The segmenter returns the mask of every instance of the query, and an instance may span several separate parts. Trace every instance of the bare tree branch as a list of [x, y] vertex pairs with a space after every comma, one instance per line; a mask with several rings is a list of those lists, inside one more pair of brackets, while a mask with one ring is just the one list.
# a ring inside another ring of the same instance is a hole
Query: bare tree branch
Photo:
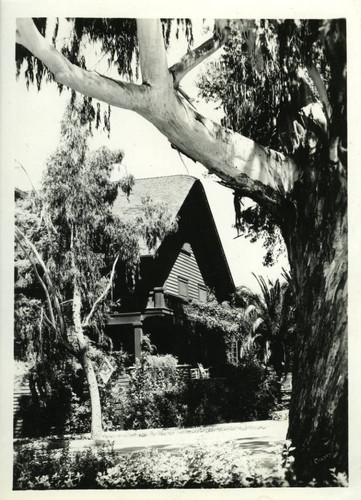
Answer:
[[[180, 61], [171, 66], [169, 70], [173, 77], [173, 84], [175, 88], [178, 88], [181, 80], [193, 69], [207, 58], [218, 50], [226, 41], [230, 32], [230, 28], [226, 22], [224, 26], [220, 24], [221, 20], [218, 20], [218, 37], [213, 36], [205, 42], [193, 50], [191, 50], [184, 55], [180, 60]], [[222, 20], [224, 24], [224, 20]]]
[[90, 312], [89, 313], [85, 320], [82, 324], [83, 328], [89, 325], [89, 322], [95, 311], [99, 303], [105, 298], [111, 287], [113, 280], [115, 272], [116, 265], [119, 259], [119, 253], [114, 261], [108, 284], [101, 295], [98, 298], [93, 305]]

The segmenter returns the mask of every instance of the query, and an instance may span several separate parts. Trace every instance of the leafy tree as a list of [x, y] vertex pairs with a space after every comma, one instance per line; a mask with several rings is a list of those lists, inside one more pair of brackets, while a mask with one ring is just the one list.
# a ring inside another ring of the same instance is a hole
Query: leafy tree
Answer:
[[[46, 297], [45, 306], [41, 308], [42, 323], [39, 328], [41, 334], [45, 323], [47, 328], [47, 342], [55, 344], [52, 350], [41, 337], [40, 347], [55, 358], [60, 344], [79, 361], [85, 373], [89, 388], [92, 410], [92, 435], [98, 435], [101, 431], [101, 412], [98, 386], [92, 360], [92, 344], [104, 344], [104, 299], [110, 287], [116, 264], [119, 259], [135, 264], [137, 243], [133, 238], [131, 230], [112, 215], [111, 207], [118, 191], [118, 185], [109, 181], [112, 164], [122, 158], [122, 152], [112, 153], [104, 148], [90, 155], [87, 146], [87, 133], [78, 108], [69, 105], [61, 125], [61, 139], [59, 147], [49, 160], [43, 182], [43, 190], [41, 194], [41, 228], [35, 228], [35, 234], [24, 226], [24, 220], [17, 219], [16, 236], [19, 249], [28, 261]], [[112, 263], [110, 279], [106, 275]]]
[[[87, 96], [87, 104], [93, 97], [110, 105], [133, 110], [154, 124], [181, 152], [201, 163], [241, 197], [246, 196], [257, 202], [266, 214], [278, 224], [286, 245], [297, 294], [298, 340], [294, 370], [294, 390], [291, 403], [289, 436], [295, 447], [295, 466], [300, 476], [305, 478], [325, 474], [333, 466], [342, 471], [348, 469], [347, 396], [347, 266], [345, 258], [347, 244], [346, 187], [347, 152], [346, 101], [346, 24], [344, 19], [301, 21], [284, 20], [270, 23], [239, 20], [232, 23], [244, 41], [236, 58], [243, 61], [244, 74], [238, 74], [237, 79], [258, 78], [258, 82], [276, 95], [270, 102], [258, 102], [254, 111], [247, 111], [247, 89], [241, 95], [244, 105], [239, 114], [260, 115], [261, 105], [276, 119], [271, 125], [266, 115], [261, 138], [251, 139], [256, 130], [248, 131], [251, 119], [241, 121], [241, 133], [217, 124], [199, 114], [189, 102], [179, 85], [183, 77], [227, 41], [231, 32], [230, 23], [225, 20], [215, 22], [214, 35], [201, 46], [189, 51], [178, 63], [168, 68], [161, 21], [155, 20], [70, 20], [72, 37], [66, 47], [61, 47], [56, 35], [51, 43], [43, 36], [46, 27], [43, 20], [36, 20], [38, 29], [31, 19], [19, 19], [17, 25], [17, 43], [31, 52], [19, 54], [19, 67], [26, 58], [25, 68], [30, 79], [36, 73], [38, 82], [49, 72], [55, 81]], [[86, 54], [80, 50], [84, 40], [97, 42], [120, 73], [126, 73], [134, 55], [139, 54], [142, 84], [116, 80], [86, 69]], [[163, 20], [163, 31], [167, 42], [169, 23]], [[258, 97], [257, 92], [251, 92], [249, 105]], [[268, 141], [262, 146], [257, 142], [265, 137]], [[278, 145], [282, 146], [279, 151], [270, 148]]]
[[[118, 263], [122, 262], [126, 275], [118, 278], [122, 280], [127, 277], [129, 288], [134, 281], [139, 257], [138, 242], [140, 236], [156, 238], [167, 231], [171, 224], [163, 209], [161, 221], [155, 228], [151, 218], [136, 229], [132, 224], [122, 222], [112, 211], [112, 205], [118, 193], [119, 185], [126, 193], [134, 180], [128, 179], [117, 182], [110, 182], [111, 171], [115, 162], [120, 162], [123, 155], [122, 151], [110, 152], [105, 147], [90, 153], [87, 144], [89, 132], [79, 106], [75, 103], [68, 106], [62, 123], [60, 145], [48, 161], [39, 198], [22, 202], [17, 214], [16, 238], [17, 242], [17, 278], [16, 316], [18, 336], [26, 337], [21, 343], [36, 352], [38, 381], [40, 366], [47, 377], [53, 363], [61, 369], [71, 353], [81, 365], [85, 373], [89, 388], [92, 412], [92, 435], [98, 435], [101, 431], [101, 409], [94, 362], [98, 355], [94, 346], [110, 351], [111, 345], [104, 333], [107, 304], [105, 300], [111, 287]], [[63, 358], [59, 353], [60, 343], [65, 350]], [[37, 322], [31, 321], [31, 314], [37, 318]], [[148, 211], [152, 206], [152, 201], [148, 200]]]

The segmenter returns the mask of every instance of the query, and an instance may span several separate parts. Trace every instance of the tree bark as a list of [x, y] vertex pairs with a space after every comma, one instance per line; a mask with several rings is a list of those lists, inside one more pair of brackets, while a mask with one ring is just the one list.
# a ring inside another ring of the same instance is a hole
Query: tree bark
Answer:
[[93, 439], [101, 438], [102, 432], [102, 418], [100, 398], [98, 384], [92, 362], [88, 355], [88, 354], [85, 350], [82, 355], [81, 361], [86, 377], [89, 389], [90, 400], [91, 404], [91, 435]]
[[347, 329], [347, 228], [346, 181], [340, 174], [337, 166], [316, 163], [310, 164], [303, 179], [295, 187], [292, 206], [285, 210], [286, 217], [282, 227], [297, 288], [297, 317], [296, 356], [293, 375], [293, 389], [290, 408], [288, 436], [295, 448], [297, 478], [306, 482], [314, 478], [329, 479], [329, 468], [335, 468], [340, 472], [348, 472], [348, 424]]
[[102, 419], [100, 398], [98, 384], [92, 362], [89, 356], [89, 340], [84, 336], [81, 318], [81, 297], [75, 278], [74, 282], [73, 303], [73, 315], [74, 333], [78, 344], [79, 352], [79, 359], [84, 370], [88, 384], [91, 407], [91, 434], [93, 439], [96, 439], [100, 437], [102, 433]]

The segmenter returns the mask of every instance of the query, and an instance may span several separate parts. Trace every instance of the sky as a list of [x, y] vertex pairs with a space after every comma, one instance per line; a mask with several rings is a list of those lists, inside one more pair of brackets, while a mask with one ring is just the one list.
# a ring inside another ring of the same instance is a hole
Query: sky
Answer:
[[[125, 156], [118, 174], [130, 173], [136, 178], [181, 174], [189, 174], [201, 179], [204, 186], [224, 249], [236, 286], [244, 285], [256, 291], [260, 290], [252, 273], [260, 274], [274, 281], [280, 276], [283, 268], [289, 268], [286, 255], [281, 256], [277, 264], [272, 267], [262, 267], [262, 261], [265, 251], [261, 243], [250, 243], [249, 239], [237, 236], [236, 230], [233, 226], [234, 222], [233, 196], [231, 190], [220, 185], [215, 177], [207, 175], [206, 169], [172, 149], [167, 139], [152, 125], [134, 112], [113, 107], [111, 111], [111, 134], [109, 139], [104, 132], [95, 134], [90, 144], [91, 150], [106, 144], [110, 149], [123, 149]], [[30, 189], [30, 182], [20, 165], [25, 168], [35, 187], [40, 187], [42, 173], [47, 160], [57, 146], [60, 134], [60, 122], [70, 95], [64, 92], [60, 97], [55, 84], [44, 84], [39, 93], [34, 86], [27, 89], [24, 81], [21, 77], [16, 83], [12, 95], [15, 120], [12, 121], [13, 135], [16, 139], [16, 146], [14, 150], [15, 185], [23, 189]], [[202, 66], [187, 76], [182, 86], [190, 96], [195, 98], [198, 111], [216, 121], [220, 120], [223, 112], [197, 98], [197, 89], [194, 83], [198, 72], [202, 70]], [[186, 50], [186, 45], [175, 41], [167, 56], [169, 66], [176, 62]], [[195, 47], [210, 35], [202, 34], [201, 25], [194, 29]], [[99, 55], [94, 55], [94, 68], [101, 72], [106, 72], [107, 68], [98, 63]]]

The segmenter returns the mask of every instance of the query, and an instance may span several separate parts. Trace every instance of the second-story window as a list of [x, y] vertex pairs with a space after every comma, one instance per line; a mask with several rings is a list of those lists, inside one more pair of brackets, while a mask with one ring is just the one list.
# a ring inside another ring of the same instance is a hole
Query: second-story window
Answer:
[[188, 279], [182, 277], [178, 277], [178, 292], [180, 296], [184, 298], [188, 298], [189, 297], [188, 282], [189, 284]]
[[207, 302], [207, 289], [205, 285], [199, 284], [198, 287], [198, 300], [201, 302]]

